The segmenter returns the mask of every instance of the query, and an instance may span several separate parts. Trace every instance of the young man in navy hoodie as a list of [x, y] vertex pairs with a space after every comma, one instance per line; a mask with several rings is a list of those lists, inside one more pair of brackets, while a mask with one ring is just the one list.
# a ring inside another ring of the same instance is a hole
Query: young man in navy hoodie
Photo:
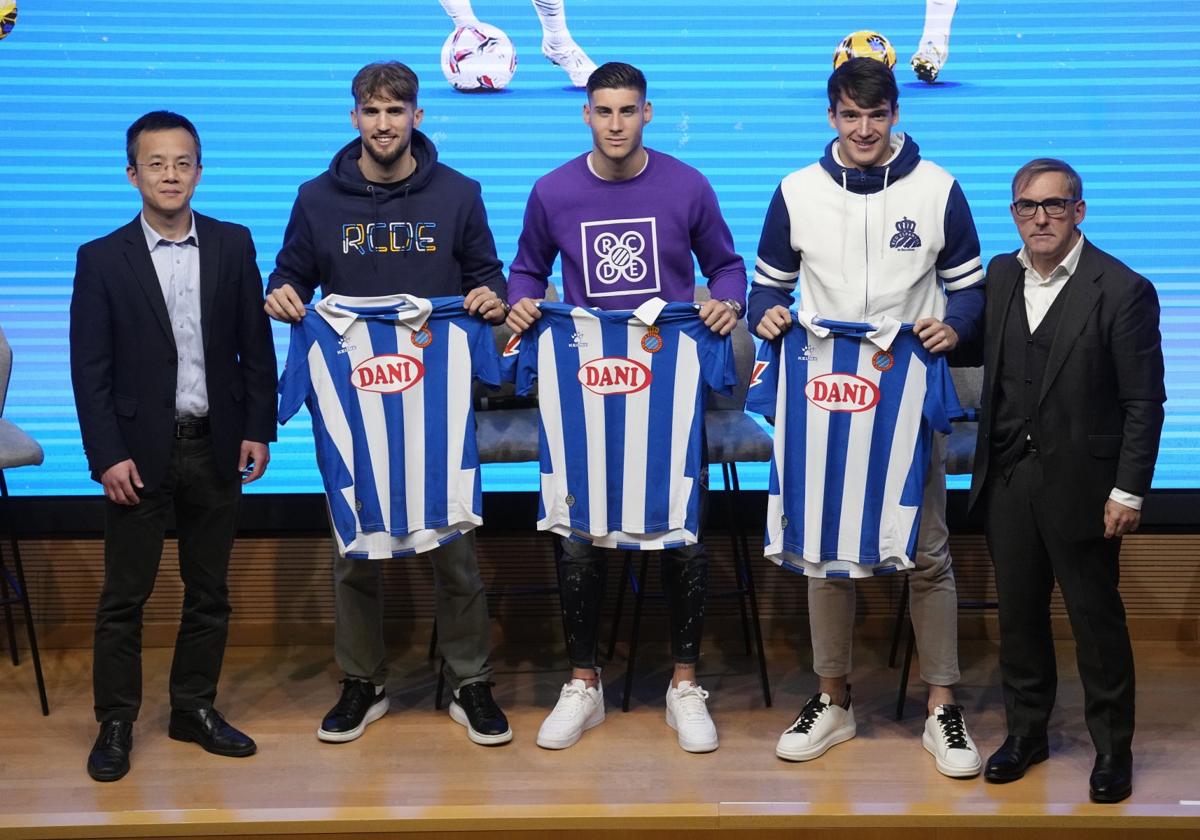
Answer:
[[[327, 172], [301, 185], [267, 289], [266, 311], [273, 318], [290, 324], [302, 318], [318, 284], [324, 293], [363, 297], [406, 294], [422, 297], [464, 296], [464, 309], [493, 323], [505, 319], [505, 280], [488, 223], [479, 184], [439, 162], [432, 142], [418, 130], [424, 111], [417, 106], [418, 78], [408, 66], [392, 60], [363, 66], [351, 83], [355, 103], [350, 119], [360, 136], [336, 153]], [[491, 695], [490, 624], [483, 585], [478, 569], [473, 531], [429, 553], [436, 580], [436, 612], [441, 654], [455, 693], [450, 716], [467, 727], [471, 741], [491, 745], [511, 741], [511, 728]], [[335, 552], [335, 656], [346, 676], [339, 701], [324, 718], [316, 735], [325, 742], [352, 741], [387, 711], [386, 652], [383, 636], [383, 592], [378, 561], [343, 558]]]
[[[969, 342], [981, 329], [984, 298], [979, 242], [969, 207], [958, 182], [946, 171], [921, 157], [913, 138], [891, 130], [899, 122], [898, 87], [890, 68], [873, 58], [857, 58], [842, 64], [828, 79], [829, 124], [837, 133], [819, 161], [786, 176], [773, 196], [763, 227], [748, 305], [748, 323], [762, 339], [775, 340], [792, 326], [792, 296], [799, 293], [799, 308], [832, 320], [872, 323], [884, 316], [914, 324], [914, 331], [931, 353], [950, 352], [959, 341]], [[923, 679], [929, 687], [928, 716], [922, 741], [944, 776], [967, 777], [978, 775], [982, 763], [952, 692], [960, 677], [957, 649], [957, 599], [945, 518], [945, 435], [935, 434], [910, 585], [912, 618]], [[809, 577], [808, 591], [814, 664], [820, 687], [778, 742], [777, 754], [786, 760], [805, 761], [856, 735], [849, 680], [856, 598], [851, 579]]]

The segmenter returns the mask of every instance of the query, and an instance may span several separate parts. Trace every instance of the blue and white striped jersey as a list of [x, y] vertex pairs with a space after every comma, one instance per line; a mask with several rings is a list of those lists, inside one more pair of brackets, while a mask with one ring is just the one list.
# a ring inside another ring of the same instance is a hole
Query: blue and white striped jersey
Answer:
[[796, 325], [779, 340], [761, 345], [748, 395], [747, 408], [775, 419], [774, 451], [769, 486], [765, 556], [799, 573], [819, 577], [857, 577], [912, 568], [933, 430], [950, 432], [950, 421], [962, 415], [945, 358], [926, 351], [909, 326], [885, 317], [874, 325], [821, 320], [809, 312], [793, 313]]
[[517, 391], [526, 393], [539, 382], [541, 488], [538, 528], [606, 547], [657, 550], [696, 542], [699, 529], [699, 489], [703, 459], [703, 411], [708, 388], [727, 393], [736, 380], [731, 339], [714, 334], [699, 318], [694, 304], [668, 303], [655, 298], [632, 311], [605, 311], [554, 303], [541, 303], [542, 318], [505, 353], [515, 358]]
[[425, 299], [404, 295], [364, 298], [329, 295], [308, 308], [308, 315], [293, 327], [288, 358], [279, 386], [281, 424], [293, 416], [306, 401], [311, 413], [318, 465], [323, 478], [339, 552], [348, 557], [372, 559], [405, 556], [436, 548], [481, 524], [481, 490], [471, 393], [473, 378], [495, 385], [499, 380], [498, 360], [490, 326], [464, 311], [462, 297]]

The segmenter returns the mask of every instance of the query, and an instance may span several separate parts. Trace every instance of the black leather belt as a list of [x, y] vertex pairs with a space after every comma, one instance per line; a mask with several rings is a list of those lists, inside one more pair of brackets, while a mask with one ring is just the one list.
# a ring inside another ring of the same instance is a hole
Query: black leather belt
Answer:
[[175, 425], [175, 439], [198, 439], [210, 435], [210, 424], [208, 418], [190, 418], [183, 420], [177, 421]]

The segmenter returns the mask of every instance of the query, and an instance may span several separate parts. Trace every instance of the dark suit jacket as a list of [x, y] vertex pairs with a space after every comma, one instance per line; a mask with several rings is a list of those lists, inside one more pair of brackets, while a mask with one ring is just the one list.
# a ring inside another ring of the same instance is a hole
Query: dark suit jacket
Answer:
[[[79, 248], [70, 314], [71, 374], [83, 443], [92, 477], [97, 480], [108, 467], [131, 457], [148, 491], [153, 490], [164, 478], [174, 440], [177, 352], [165, 302], [138, 217], [129, 224]], [[200, 252], [201, 326], [212, 438], [218, 469], [235, 475], [242, 440], [275, 441], [276, 361], [268, 320], [263, 310], [262, 282], [249, 229], [194, 213]]]
[[[1033, 428], [1045, 479], [1034, 503], [1053, 512], [1065, 538], [1077, 541], [1103, 535], [1103, 505], [1113, 487], [1139, 496], [1148, 493], [1158, 450], [1166, 397], [1157, 294], [1149, 281], [1085, 240], [1077, 269], [1060, 294], [1065, 296], [1057, 330], [1053, 338]], [[1014, 253], [996, 256], [988, 266], [985, 285], [987, 297], [984, 332], [975, 347], [962, 347], [953, 354], [956, 363], [985, 364], [985, 380], [969, 505], [975, 514], [991, 467], [991, 435], [1002, 341], [1013, 295], [1023, 296], [1024, 270]]]

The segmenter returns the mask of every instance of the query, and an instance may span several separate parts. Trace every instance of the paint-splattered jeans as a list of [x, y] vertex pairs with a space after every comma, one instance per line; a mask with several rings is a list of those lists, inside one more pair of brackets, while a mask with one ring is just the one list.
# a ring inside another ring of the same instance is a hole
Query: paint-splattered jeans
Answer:
[[[603, 599], [607, 565], [605, 550], [583, 542], [562, 538], [562, 552], [558, 565], [560, 596], [568, 656], [574, 668], [595, 668], [600, 612]], [[661, 578], [670, 616], [672, 654], [675, 662], [683, 664], [698, 662], [708, 584], [708, 562], [703, 543], [661, 551]]]

